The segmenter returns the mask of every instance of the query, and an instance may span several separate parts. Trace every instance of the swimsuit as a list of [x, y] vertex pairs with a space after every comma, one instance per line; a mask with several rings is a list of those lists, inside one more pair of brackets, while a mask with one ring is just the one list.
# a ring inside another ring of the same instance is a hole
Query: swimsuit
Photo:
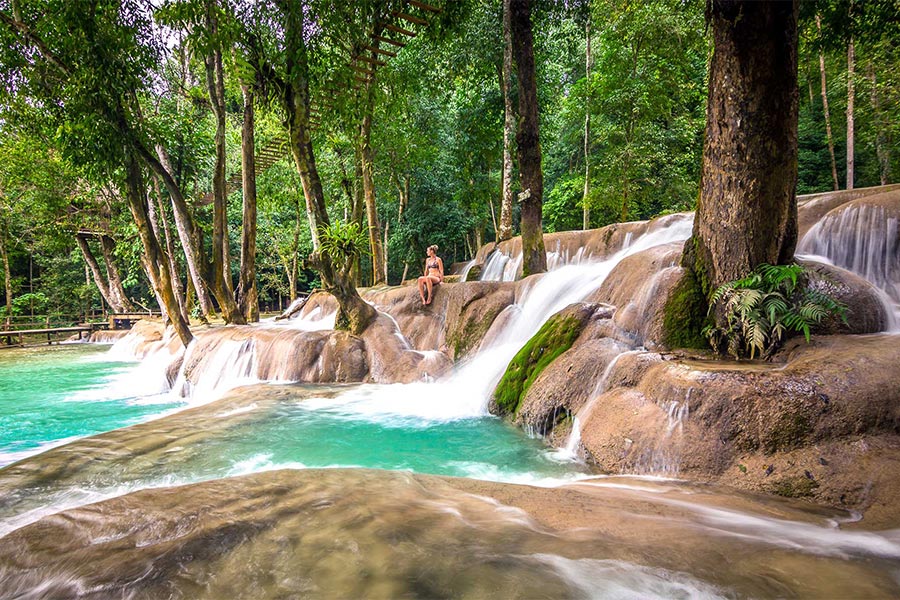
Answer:
[[[426, 265], [429, 272], [429, 274], [427, 275], [434, 277], [434, 275], [430, 275], [430, 271], [433, 269], [438, 270], [439, 268], [439, 264], [436, 260]], [[436, 282], [435, 283], [435, 284], [440, 283], [440, 281]], [[439, 275], [438, 278], [440, 279]]]

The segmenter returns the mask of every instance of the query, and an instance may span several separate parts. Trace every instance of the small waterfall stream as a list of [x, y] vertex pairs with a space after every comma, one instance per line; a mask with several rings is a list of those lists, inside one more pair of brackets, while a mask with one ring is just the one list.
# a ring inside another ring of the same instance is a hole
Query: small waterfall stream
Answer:
[[810, 228], [797, 245], [797, 254], [817, 258], [824, 257], [826, 261], [855, 273], [870, 282], [885, 294], [885, 303], [894, 317], [891, 327], [892, 331], [900, 330], [900, 230], [898, 218], [889, 215], [884, 207], [874, 204], [852, 204], [830, 213]]

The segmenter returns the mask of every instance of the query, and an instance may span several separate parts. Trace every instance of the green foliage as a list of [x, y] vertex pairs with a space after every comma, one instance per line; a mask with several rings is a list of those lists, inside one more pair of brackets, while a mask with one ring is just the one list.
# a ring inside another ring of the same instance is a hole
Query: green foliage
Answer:
[[769, 358], [791, 334], [800, 333], [809, 341], [812, 327], [828, 317], [837, 316], [846, 322], [846, 307], [823, 293], [808, 286], [805, 268], [795, 264], [777, 266], [762, 264], [746, 277], [723, 285], [711, 295], [709, 312], [720, 311], [725, 321], [724, 325], [708, 325], [703, 332], [717, 352], [725, 350], [736, 358], [748, 356], [752, 359], [758, 354], [762, 357]]
[[685, 274], [673, 290], [667, 301], [664, 311], [664, 336], [665, 344], [671, 348], [704, 348], [707, 343], [706, 337], [701, 334], [701, 330], [707, 320], [706, 309], [707, 304], [701, 288], [692, 270], [686, 269]]
[[359, 223], [343, 223], [339, 221], [333, 221], [327, 227], [322, 227], [319, 231], [322, 252], [327, 255], [340, 270], [349, 270], [350, 266], [369, 252], [367, 233]]
[[583, 322], [575, 316], [561, 317], [557, 315], [548, 320], [542, 327], [515, 356], [510, 363], [495, 390], [493, 397], [500, 415], [515, 415], [528, 390], [543, 370], [560, 355], [571, 347], [583, 330]]

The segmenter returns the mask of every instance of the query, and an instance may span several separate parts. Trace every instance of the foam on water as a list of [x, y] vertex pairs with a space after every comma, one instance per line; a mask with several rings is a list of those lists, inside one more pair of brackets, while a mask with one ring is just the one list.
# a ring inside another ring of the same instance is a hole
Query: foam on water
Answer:
[[571, 559], [556, 555], [546, 554], [534, 554], [529, 558], [549, 566], [581, 596], [593, 599], [614, 599], [631, 598], [668, 600], [673, 599], [709, 599], [728, 598], [733, 596], [716, 587], [701, 581], [685, 573], [650, 567], [620, 560], [606, 559]]

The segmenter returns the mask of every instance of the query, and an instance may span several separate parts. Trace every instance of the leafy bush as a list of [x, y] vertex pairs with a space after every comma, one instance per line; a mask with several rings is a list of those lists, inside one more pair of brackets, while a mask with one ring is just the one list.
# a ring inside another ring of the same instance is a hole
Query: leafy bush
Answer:
[[704, 328], [703, 333], [718, 353], [726, 351], [736, 358], [761, 356], [767, 358], [780, 348], [789, 335], [801, 332], [809, 342], [812, 327], [828, 317], [835, 316], [846, 322], [846, 306], [823, 293], [809, 287], [805, 269], [797, 264], [777, 266], [762, 264], [747, 277], [727, 283], [716, 289], [710, 300], [709, 313], [715, 312], [724, 318], [725, 326], [720, 325], [722, 318], [717, 319], [717, 323]]

